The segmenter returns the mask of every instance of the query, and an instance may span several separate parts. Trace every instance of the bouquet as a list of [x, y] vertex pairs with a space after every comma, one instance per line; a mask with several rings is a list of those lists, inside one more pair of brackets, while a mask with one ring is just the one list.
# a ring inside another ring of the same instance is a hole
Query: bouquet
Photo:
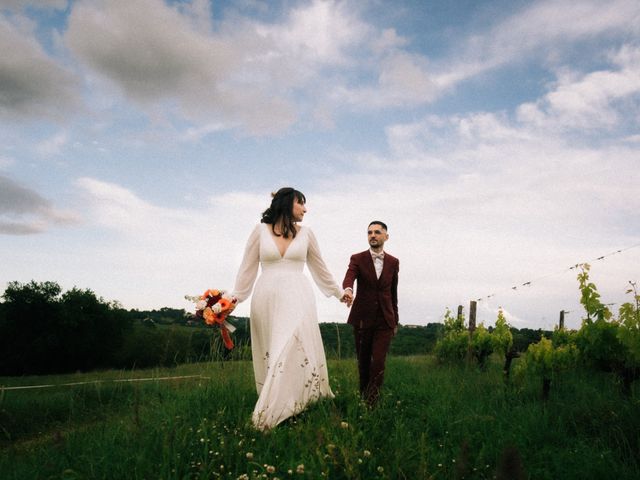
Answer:
[[235, 346], [229, 334], [235, 331], [235, 327], [226, 321], [227, 316], [233, 311], [237, 303], [237, 299], [229, 295], [224, 290], [208, 289], [200, 296], [185, 296], [186, 299], [196, 303], [196, 309], [195, 316], [204, 320], [207, 325], [218, 325], [220, 329], [225, 347], [230, 350]]

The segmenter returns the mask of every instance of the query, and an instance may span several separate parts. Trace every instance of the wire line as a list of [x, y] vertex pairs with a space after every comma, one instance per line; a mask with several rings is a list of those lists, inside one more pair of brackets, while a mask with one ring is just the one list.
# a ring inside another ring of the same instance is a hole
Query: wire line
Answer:
[[537, 282], [546, 278], [562, 274], [578, 268], [586, 263], [601, 261], [611, 256], [616, 255], [635, 248], [640, 247], [640, 243], [621, 249], [612, 252], [581, 263], [577, 263], [572, 266], [565, 269], [560, 272], [550, 273], [511, 287], [510, 288], [506, 288], [500, 291], [486, 295], [477, 299], [478, 302], [496, 296], [499, 292], [508, 291], [516, 291], [522, 287], [528, 287]]

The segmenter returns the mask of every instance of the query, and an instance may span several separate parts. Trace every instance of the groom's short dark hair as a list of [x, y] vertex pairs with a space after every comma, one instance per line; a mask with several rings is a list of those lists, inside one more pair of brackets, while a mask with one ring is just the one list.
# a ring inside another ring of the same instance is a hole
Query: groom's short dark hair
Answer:
[[373, 222], [372, 220], [368, 226], [369, 227], [372, 225], [376, 224], [381, 226], [384, 230], [388, 230], [387, 226], [384, 222], [375, 220]]

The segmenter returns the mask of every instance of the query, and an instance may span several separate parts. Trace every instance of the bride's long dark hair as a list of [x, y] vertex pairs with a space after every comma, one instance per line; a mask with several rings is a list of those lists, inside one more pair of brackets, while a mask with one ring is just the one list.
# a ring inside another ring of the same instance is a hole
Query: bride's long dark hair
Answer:
[[[272, 194], [272, 201], [270, 207], [265, 210], [262, 214], [261, 223], [270, 224], [273, 232], [276, 236], [282, 236], [285, 238], [295, 238], [297, 231], [293, 217], [293, 204], [295, 200], [302, 204], [306, 203], [306, 198], [303, 193], [290, 187], [285, 187]], [[275, 230], [275, 226], [281, 221], [282, 231], [279, 235]]]

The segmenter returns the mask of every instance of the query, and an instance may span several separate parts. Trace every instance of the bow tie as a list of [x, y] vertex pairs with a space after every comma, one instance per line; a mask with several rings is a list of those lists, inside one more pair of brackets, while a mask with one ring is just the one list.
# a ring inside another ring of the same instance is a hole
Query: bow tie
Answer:
[[372, 259], [375, 260], [377, 259], [384, 260], [384, 252], [379, 253], [371, 252]]

